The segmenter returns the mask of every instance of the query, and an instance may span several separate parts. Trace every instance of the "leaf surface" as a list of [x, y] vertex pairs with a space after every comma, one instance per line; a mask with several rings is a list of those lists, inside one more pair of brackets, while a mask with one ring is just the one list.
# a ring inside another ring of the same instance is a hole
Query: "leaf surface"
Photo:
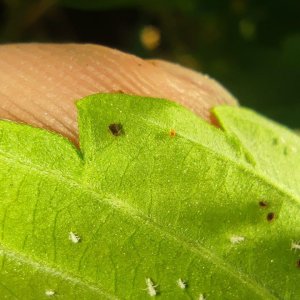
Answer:
[[[299, 138], [288, 130], [246, 109], [222, 106], [214, 109], [214, 113], [223, 129], [215, 128], [179, 105], [165, 100], [115, 94], [100, 94], [87, 97], [77, 103], [79, 116], [80, 152], [67, 140], [56, 134], [28, 126], [0, 120], [0, 265], [0, 293], [3, 299], [40, 299], [57, 296], [61, 299], [147, 299], [151, 293], [162, 299], [198, 299], [201, 295], [208, 299], [298, 299], [300, 295], [299, 241], [300, 237], [300, 143]], [[179, 278], [187, 285], [185, 289], [178, 285]]]

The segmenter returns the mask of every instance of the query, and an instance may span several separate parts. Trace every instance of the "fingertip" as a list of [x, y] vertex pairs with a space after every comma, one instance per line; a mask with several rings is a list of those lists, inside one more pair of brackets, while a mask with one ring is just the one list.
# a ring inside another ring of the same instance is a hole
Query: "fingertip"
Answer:
[[0, 118], [5, 118], [58, 132], [78, 144], [78, 131], [76, 106], [80, 105], [77, 100], [91, 94], [100, 93], [114, 93], [118, 92], [135, 95], [170, 99], [187, 107], [206, 120], [210, 122], [210, 108], [216, 105], [223, 104], [235, 105], [236, 101], [221, 85], [204, 75], [171, 63], [159, 60], [144, 60], [135, 56], [105, 47], [94, 45], [66, 44], [18, 44], [0, 46]]

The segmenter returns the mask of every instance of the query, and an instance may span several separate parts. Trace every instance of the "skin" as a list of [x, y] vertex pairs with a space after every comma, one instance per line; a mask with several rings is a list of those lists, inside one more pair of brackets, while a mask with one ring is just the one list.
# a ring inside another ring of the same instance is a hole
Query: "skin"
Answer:
[[210, 109], [219, 104], [237, 105], [237, 100], [217, 82], [205, 75], [193, 71], [178, 65], [158, 60], [145, 60], [110, 48], [93, 45], [65, 44], [13, 44], [0, 46], [0, 119], [7, 119], [25, 123], [57, 132], [68, 138], [78, 146], [78, 130], [77, 126], [75, 101], [90, 94], [102, 92], [108, 93], [119, 92], [136, 95], [166, 98], [181, 103], [209, 122], [214, 122], [210, 114]]

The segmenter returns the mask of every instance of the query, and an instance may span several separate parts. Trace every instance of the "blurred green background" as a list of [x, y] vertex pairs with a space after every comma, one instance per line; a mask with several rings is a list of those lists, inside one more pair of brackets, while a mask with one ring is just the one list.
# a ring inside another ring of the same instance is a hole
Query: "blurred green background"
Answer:
[[259, 1], [241, 0], [169, 0], [61, 0], [0, 0], [0, 43], [37, 41], [46, 42], [86, 42], [106, 45], [147, 58], [157, 57], [176, 62], [208, 74], [221, 82], [236, 96], [243, 105], [251, 107], [272, 118], [293, 128], [300, 128], [300, 1], [296, 0], [263, 0]]

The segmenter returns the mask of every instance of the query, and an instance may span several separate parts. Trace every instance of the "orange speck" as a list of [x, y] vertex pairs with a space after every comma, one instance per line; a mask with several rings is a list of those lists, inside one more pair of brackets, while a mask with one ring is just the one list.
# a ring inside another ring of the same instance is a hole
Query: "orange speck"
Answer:
[[175, 137], [176, 135], [176, 131], [173, 129], [170, 130], [170, 135], [171, 137]]

